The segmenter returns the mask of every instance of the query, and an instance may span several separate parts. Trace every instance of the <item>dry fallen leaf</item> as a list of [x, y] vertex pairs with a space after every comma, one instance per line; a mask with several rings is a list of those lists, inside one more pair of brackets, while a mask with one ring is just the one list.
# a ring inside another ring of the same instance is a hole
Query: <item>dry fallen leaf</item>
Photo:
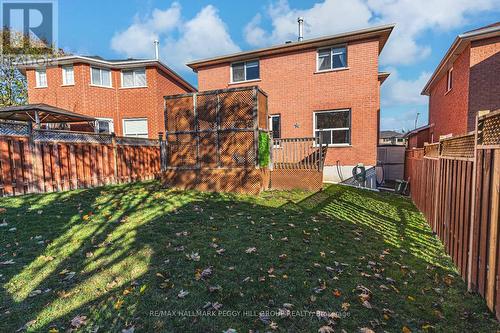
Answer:
[[333, 295], [338, 298], [339, 297], [340, 297], [342, 293], [341, 292], [340, 290], [336, 289], [333, 290]]
[[245, 252], [248, 254], [250, 254], [256, 252], [257, 249], [254, 247], [249, 247], [251, 248], [247, 248]]
[[185, 298], [189, 293], [190, 292], [182, 290], [178, 293], [177, 297], [183, 299], [181, 298]]
[[71, 326], [75, 328], [78, 328], [86, 324], [86, 321], [87, 317], [85, 316], [81, 316], [79, 315], [75, 317], [71, 320]]
[[333, 333], [334, 331], [334, 329], [332, 327], [328, 326], [323, 326], [318, 329], [318, 333]]
[[406, 326], [403, 326], [402, 331], [404, 333], [410, 333], [412, 332], [411, 329]]

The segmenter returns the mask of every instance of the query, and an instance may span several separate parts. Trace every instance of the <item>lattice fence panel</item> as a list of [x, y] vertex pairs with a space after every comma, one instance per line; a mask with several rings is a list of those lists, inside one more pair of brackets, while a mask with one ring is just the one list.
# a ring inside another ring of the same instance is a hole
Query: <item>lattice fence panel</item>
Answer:
[[166, 115], [166, 128], [167, 132], [186, 131], [195, 131], [195, 122], [194, 111], [193, 98], [190, 94], [189, 96], [178, 97], [174, 99], [166, 99], [166, 106], [167, 110]]
[[168, 165], [174, 167], [195, 167], [197, 164], [197, 140], [195, 134], [168, 134], [167, 137], [167, 147]]
[[254, 90], [249, 89], [249, 90], [223, 92], [219, 94], [220, 109], [219, 110], [220, 128], [223, 129], [249, 129], [254, 127], [254, 111], [256, 107], [254, 95]]
[[494, 114], [490, 114], [479, 118], [478, 127], [478, 144], [485, 145], [500, 145], [500, 111], [496, 111]]
[[217, 137], [217, 132], [202, 132], [199, 136], [199, 161], [201, 167], [207, 167], [212, 168], [218, 166]]
[[250, 131], [246, 132], [224, 132], [219, 134], [220, 154], [221, 167], [250, 167], [255, 165], [256, 156], [256, 152], [254, 148], [254, 133]]
[[29, 128], [27, 124], [16, 123], [7, 121], [0, 121], [0, 135], [15, 136], [24, 136], [29, 135]]
[[474, 151], [475, 147], [474, 142], [474, 134], [460, 136], [448, 139], [442, 140], [441, 145], [441, 156], [447, 157], [462, 158], [474, 158]]
[[209, 130], [217, 130], [217, 103], [218, 99], [217, 95], [213, 94], [202, 94], [195, 97], [197, 101], [196, 106], [198, 122], [198, 127], [200, 131]]
[[435, 143], [433, 144], [428, 144], [424, 146], [424, 155], [427, 157], [435, 157], [435, 158], [439, 157], [439, 143]]

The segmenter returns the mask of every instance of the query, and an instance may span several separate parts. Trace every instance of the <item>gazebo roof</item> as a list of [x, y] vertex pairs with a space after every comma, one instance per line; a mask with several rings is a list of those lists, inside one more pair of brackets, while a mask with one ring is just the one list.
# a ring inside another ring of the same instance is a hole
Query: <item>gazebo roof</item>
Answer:
[[36, 122], [36, 118], [35, 113], [38, 113], [38, 117], [41, 123], [60, 123], [83, 122], [95, 121], [95, 118], [45, 104], [30, 104], [26, 105], [12, 106], [0, 108], [0, 119], [7, 120], [21, 121], [32, 122]]

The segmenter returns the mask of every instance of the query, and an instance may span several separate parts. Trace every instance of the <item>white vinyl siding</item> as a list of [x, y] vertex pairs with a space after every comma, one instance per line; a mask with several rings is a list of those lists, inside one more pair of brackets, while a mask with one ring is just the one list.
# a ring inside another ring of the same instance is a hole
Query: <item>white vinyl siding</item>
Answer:
[[122, 70], [122, 88], [137, 87], [146, 87], [147, 85], [146, 75], [146, 71], [143, 67], [139, 69], [126, 70]]
[[62, 69], [62, 73], [63, 85], [74, 85], [74, 69], [72, 65], [68, 65], [70, 66], [63, 66]]
[[92, 85], [106, 87], [112, 87], [111, 80], [111, 71], [108, 69], [101, 68], [95, 67], [91, 67], [91, 81]]
[[48, 85], [47, 78], [46, 69], [37, 69], [35, 72], [36, 86], [37, 88], [41, 88], [49, 86]]
[[130, 136], [135, 137], [148, 138], [148, 122], [146, 118], [133, 118], [129, 119], [124, 119], [123, 122], [123, 128], [124, 136]]

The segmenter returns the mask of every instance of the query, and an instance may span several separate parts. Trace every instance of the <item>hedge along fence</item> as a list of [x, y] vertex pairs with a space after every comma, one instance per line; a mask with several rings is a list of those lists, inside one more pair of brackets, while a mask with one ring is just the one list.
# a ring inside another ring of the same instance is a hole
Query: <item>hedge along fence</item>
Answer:
[[157, 140], [117, 137], [113, 135], [78, 132], [46, 130], [32, 130], [28, 124], [0, 122], [0, 195], [5, 196], [67, 190], [134, 181], [154, 178], [160, 171], [160, 159], [159, 144]]
[[406, 176], [410, 181], [411, 196], [416, 205], [424, 214], [433, 230], [443, 242], [447, 251], [458, 268], [462, 277], [468, 284], [469, 289], [477, 292], [485, 298], [488, 306], [500, 321], [500, 246], [499, 242], [500, 170], [500, 110], [478, 118], [476, 131], [472, 134], [454, 137], [417, 149], [406, 151]]

